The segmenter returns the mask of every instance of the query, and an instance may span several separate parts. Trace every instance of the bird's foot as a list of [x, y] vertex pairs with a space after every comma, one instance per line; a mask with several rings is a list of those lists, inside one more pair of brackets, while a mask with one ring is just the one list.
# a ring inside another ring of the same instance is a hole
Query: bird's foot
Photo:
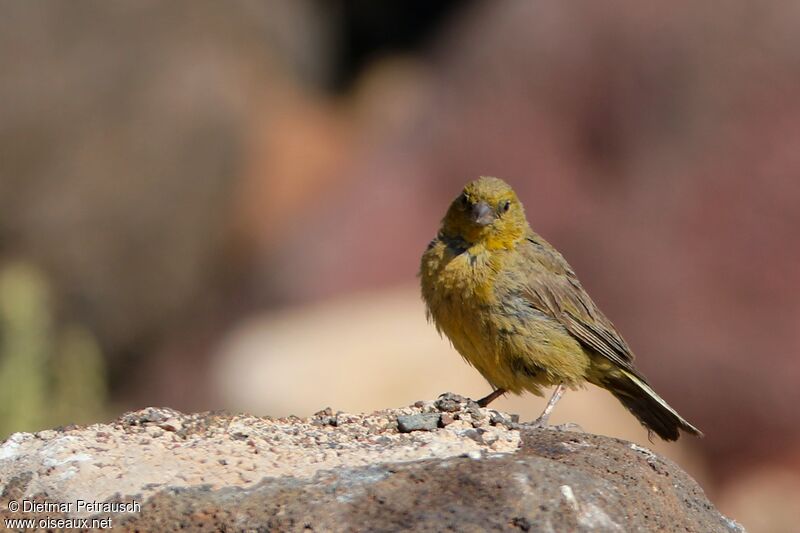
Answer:
[[488, 395], [476, 401], [479, 407], [484, 408], [486, 407], [493, 401], [497, 398], [507, 393], [506, 389], [498, 388]]

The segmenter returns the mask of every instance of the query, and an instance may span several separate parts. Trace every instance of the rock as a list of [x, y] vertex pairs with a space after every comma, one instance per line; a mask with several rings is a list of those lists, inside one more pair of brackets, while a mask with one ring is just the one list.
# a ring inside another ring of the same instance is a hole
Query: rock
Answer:
[[471, 399], [450, 392], [442, 394], [434, 403], [434, 405], [439, 411], [446, 412], [466, 411], [472, 414], [479, 413], [480, 409], [477, 403]]
[[441, 421], [441, 415], [434, 413], [423, 413], [419, 414], [398, 416], [397, 420], [398, 426], [398, 430], [402, 433], [408, 433], [414, 431], [430, 431], [436, 429], [439, 425]]
[[[35, 434], [16, 433], [0, 446], [0, 519], [17, 518], [81, 520], [107, 520], [122, 530], [157, 531], [183, 528], [193, 530], [276, 530], [280, 531], [439, 530], [478, 531], [497, 529], [532, 531], [653, 531], [742, 532], [741, 526], [718, 513], [699, 487], [680, 467], [642, 447], [607, 437], [536, 428], [509, 422], [513, 417], [457, 401], [458, 409], [446, 412], [459, 419], [439, 429], [440, 412], [429, 412], [431, 402], [364, 415], [337, 413], [338, 426], [319, 422], [335, 416], [330, 409], [309, 418], [272, 419], [252, 416], [205, 413], [187, 415], [168, 409], [149, 409], [125, 415], [114, 423], [52, 430]], [[40, 510], [12, 512], [14, 504], [26, 501], [42, 505]]]

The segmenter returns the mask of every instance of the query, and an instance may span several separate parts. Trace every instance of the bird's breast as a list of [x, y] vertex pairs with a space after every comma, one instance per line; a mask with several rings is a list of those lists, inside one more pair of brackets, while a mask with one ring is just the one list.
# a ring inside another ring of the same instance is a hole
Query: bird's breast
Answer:
[[442, 245], [438, 250], [429, 251], [427, 259], [423, 258], [422, 273], [422, 287], [429, 314], [435, 323], [438, 330], [448, 336], [457, 350], [471, 363], [475, 365], [476, 360], [496, 359], [495, 348], [491, 343], [491, 310], [497, 303], [494, 288], [497, 269], [490, 251], [476, 249], [454, 250]]
[[432, 261], [426, 277], [423, 272], [423, 284], [427, 283], [437, 299], [441, 299], [443, 303], [470, 308], [479, 308], [494, 303], [493, 285], [497, 272], [493, 267], [491, 253], [484, 250], [455, 250], [445, 249], [441, 255]]

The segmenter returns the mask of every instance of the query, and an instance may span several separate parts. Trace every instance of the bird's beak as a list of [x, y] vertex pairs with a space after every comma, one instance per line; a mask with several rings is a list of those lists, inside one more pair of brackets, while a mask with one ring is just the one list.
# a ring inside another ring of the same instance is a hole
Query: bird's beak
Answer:
[[492, 223], [494, 218], [492, 210], [486, 202], [480, 201], [472, 206], [471, 213], [471, 218], [474, 223], [480, 226], [486, 226]]

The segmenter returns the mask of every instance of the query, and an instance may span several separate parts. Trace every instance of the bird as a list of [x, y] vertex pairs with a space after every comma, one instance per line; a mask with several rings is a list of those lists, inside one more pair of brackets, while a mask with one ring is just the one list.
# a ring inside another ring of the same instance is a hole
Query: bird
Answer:
[[531, 229], [522, 204], [513, 189], [503, 180], [493, 177], [482, 177], [468, 183], [448, 208], [437, 234], [422, 255], [419, 276], [427, 316], [439, 332], [449, 338], [453, 346], [493, 387], [493, 391], [476, 402], [483, 408], [505, 393], [521, 394], [526, 391], [543, 397], [543, 388], [556, 387], [540, 417], [533, 422], [533, 426], [546, 427], [551, 413], [566, 390], [582, 388], [587, 382], [607, 390], [652, 433], [667, 441], [678, 440], [681, 431], [698, 436], [703, 435], [654, 391], [643, 374], [634, 367], [634, 353], [621, 335], [586, 292], [571, 266], [553, 246]]

